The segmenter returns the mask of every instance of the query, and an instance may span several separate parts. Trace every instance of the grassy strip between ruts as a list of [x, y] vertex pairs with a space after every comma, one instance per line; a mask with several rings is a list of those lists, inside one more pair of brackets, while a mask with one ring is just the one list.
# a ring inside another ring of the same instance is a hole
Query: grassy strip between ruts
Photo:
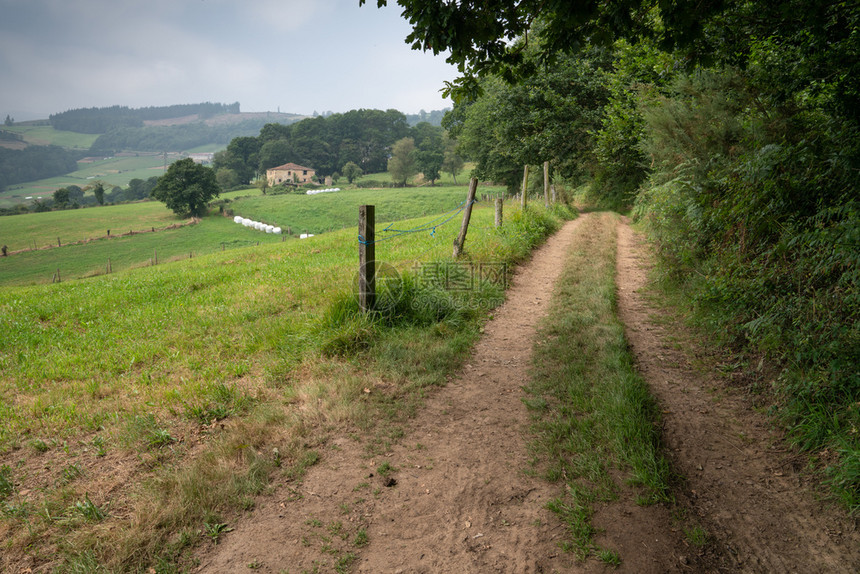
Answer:
[[[350, 281], [355, 265], [355, 230], [331, 233], [301, 245], [296, 242], [216, 254], [154, 268], [150, 272], [130, 271], [80, 282], [0, 290], [0, 328], [14, 336], [0, 342], [0, 568], [52, 568], [56, 572], [176, 572], [191, 566], [188, 550], [208, 537], [213, 541], [275, 481], [295, 486], [306, 469], [324, 455], [328, 435], [347, 432], [367, 443], [368, 450], [384, 450], [429, 386], [440, 384], [460, 363], [477, 336], [487, 308], [499, 303], [501, 293], [495, 285], [456, 294], [422, 282], [413, 262], [440, 263], [445, 271], [457, 225], [440, 227], [435, 234], [408, 234], [377, 245], [377, 256], [402, 271], [401, 287], [381, 294], [393, 303], [371, 319], [356, 313]], [[515, 263], [559, 226], [559, 218], [535, 207], [524, 214], [512, 209], [500, 231], [492, 228], [492, 209], [474, 211], [464, 263]], [[353, 547], [323, 553], [320, 559], [335, 565], [349, 561]], [[362, 524], [351, 525], [337, 535], [345, 540], [362, 540]]]
[[619, 489], [613, 478], [620, 473], [628, 483], [636, 487], [638, 505], [669, 499], [670, 466], [660, 453], [658, 429], [655, 425], [659, 412], [643, 379], [636, 373], [616, 311], [615, 268], [617, 215], [601, 213], [583, 221], [566, 260], [562, 274], [556, 285], [549, 312], [539, 328], [534, 350], [533, 375], [525, 401], [532, 412], [533, 449], [536, 464], [548, 480], [565, 482], [564, 493], [547, 505], [568, 525], [568, 538], [561, 546], [583, 559], [592, 554], [608, 564], [616, 564], [620, 558], [613, 550], [600, 548], [592, 541], [595, 530], [591, 523], [594, 502], [616, 498]]

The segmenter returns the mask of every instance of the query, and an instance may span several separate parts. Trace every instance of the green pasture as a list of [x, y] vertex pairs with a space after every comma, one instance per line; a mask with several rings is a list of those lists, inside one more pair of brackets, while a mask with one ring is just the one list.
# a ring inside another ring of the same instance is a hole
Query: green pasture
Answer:
[[26, 142], [33, 145], [56, 145], [71, 149], [88, 150], [99, 136], [99, 134], [86, 134], [68, 131], [57, 130], [50, 126], [4, 126], [2, 130], [22, 134]]
[[[317, 318], [338, 294], [350, 292], [357, 268], [358, 246], [355, 227], [305, 240], [268, 243], [220, 252], [219, 243], [230, 229], [263, 239], [267, 235], [252, 232], [225, 219], [215, 219], [187, 229], [91, 243], [106, 262], [110, 246], [151, 240], [146, 249], [158, 245], [160, 257], [190, 249], [195, 242], [181, 243], [182, 235], [203, 231], [213, 240], [213, 254], [76, 281], [28, 287], [0, 287], [0, 359], [0, 452], [13, 447], [27, 434], [54, 440], [98, 428], [127, 415], [183, 402], [202, 386], [252, 373], [265, 378], [282, 371], [284, 361], [293, 365], [314, 336]], [[452, 242], [459, 230], [459, 221], [438, 228], [434, 237], [425, 232], [400, 235], [376, 244], [376, 258], [406, 272], [418, 262], [450, 257]], [[466, 249], [472, 257], [494, 260], [506, 253], [493, 226], [493, 209], [478, 208], [474, 210]], [[432, 217], [402, 223], [409, 227], [426, 225]], [[122, 248], [112, 254], [120, 260]], [[65, 257], [74, 258], [71, 247]]]
[[[318, 233], [355, 225], [358, 206], [365, 204], [376, 205], [376, 217], [378, 222], [389, 222], [429, 214], [456, 211], [466, 199], [467, 186], [449, 186], [444, 187], [398, 188], [351, 190], [313, 195], [294, 194], [247, 197], [237, 199], [229, 206], [236, 215], [280, 226], [285, 229], [290, 226], [294, 233]], [[498, 193], [504, 190], [500, 187], [482, 186], [479, 193]]]
[[[288, 240], [287, 227], [291, 227], [295, 237], [306, 231], [315, 234], [357, 226], [358, 205], [375, 204], [381, 237], [393, 235], [383, 231], [389, 222], [436, 213], [430, 221], [438, 225], [455, 216], [444, 225], [457, 226], [457, 211], [465, 200], [466, 187], [449, 188], [409, 188], [347, 191], [315, 195], [246, 196], [260, 191], [255, 189], [232, 192], [246, 197], [226, 205], [244, 217], [279, 225], [286, 231], [282, 236], [268, 234], [234, 223], [232, 217], [209, 216], [197, 224], [169, 230], [163, 228], [182, 222], [160, 202], [147, 202], [82, 209], [30, 214], [0, 218], [0, 244], [6, 244], [10, 252], [22, 251], [0, 259], [0, 285], [16, 285], [51, 282], [58, 269], [64, 282], [106, 272], [109, 260], [113, 271], [148, 265], [157, 257], [160, 263], [175, 258], [186, 258], [258, 243], [263, 244]], [[156, 232], [119, 236], [130, 231], [149, 231], [154, 227]], [[71, 244], [89, 239], [99, 239], [80, 244]], [[34, 241], [39, 249], [31, 250]], [[112, 237], [106, 238], [108, 228]]]
[[33, 213], [0, 218], [0, 244], [7, 245], [9, 252], [32, 248], [35, 242], [36, 247], [57, 246], [58, 236], [63, 244], [72, 243], [106, 236], [109, 229], [112, 235], [118, 235], [132, 231], [139, 231], [169, 226], [180, 222], [176, 215], [161, 202], [152, 201], [137, 203], [91, 207], [83, 209]]
[[[150, 265], [155, 262], [162, 263], [175, 259], [184, 259], [223, 250], [263, 243], [283, 242], [288, 237], [264, 233], [237, 225], [230, 219], [214, 216], [197, 224], [187, 225], [174, 229], [157, 229], [154, 233], [146, 229], [143, 233], [121, 236], [114, 236], [87, 243], [22, 252], [5, 258], [0, 258], [0, 285], [25, 284], [50, 282], [59, 268], [62, 281], [82, 278], [105, 273], [110, 262], [112, 271]], [[182, 222], [172, 219], [167, 225]]]

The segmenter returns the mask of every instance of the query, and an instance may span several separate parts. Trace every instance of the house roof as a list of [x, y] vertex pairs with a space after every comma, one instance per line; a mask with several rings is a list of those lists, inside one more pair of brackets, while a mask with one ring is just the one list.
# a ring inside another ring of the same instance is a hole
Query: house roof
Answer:
[[303, 166], [290, 162], [280, 166], [272, 168], [267, 171], [284, 170], [290, 170], [294, 171], [299, 170], [303, 170], [316, 171], [311, 168]]

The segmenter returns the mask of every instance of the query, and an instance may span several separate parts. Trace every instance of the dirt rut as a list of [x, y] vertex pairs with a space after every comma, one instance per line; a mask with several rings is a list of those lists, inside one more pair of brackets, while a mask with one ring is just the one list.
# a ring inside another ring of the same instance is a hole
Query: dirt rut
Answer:
[[782, 435], [763, 417], [752, 410], [748, 396], [730, 384], [729, 379], [710, 370], [694, 369], [690, 361], [708, 353], [690, 338], [678, 339], [684, 333], [677, 324], [667, 330], [642, 293], [651, 263], [643, 238], [626, 225], [619, 226], [618, 268], [619, 312], [641, 373], [645, 376], [663, 411], [663, 436], [672, 465], [687, 480], [679, 496], [694, 511], [713, 540], [723, 550], [721, 570], [736, 572], [860, 573], [860, 540], [856, 523], [816, 499], [815, 493], [805, 487], [802, 476], [794, 470], [792, 463], [798, 459], [781, 442]]

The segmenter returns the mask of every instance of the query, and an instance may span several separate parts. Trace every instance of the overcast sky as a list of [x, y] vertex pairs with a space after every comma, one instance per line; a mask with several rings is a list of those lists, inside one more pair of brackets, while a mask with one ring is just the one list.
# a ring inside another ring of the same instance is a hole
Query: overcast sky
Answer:
[[454, 79], [457, 70], [441, 57], [412, 50], [404, 41], [411, 28], [394, 1], [380, 10], [372, 0], [359, 9], [358, 0], [0, 0], [0, 119], [10, 114], [17, 120], [34, 119], [70, 109], [119, 105], [141, 107], [206, 102], [241, 103], [242, 112], [277, 111], [304, 114], [327, 111], [342, 112], [357, 108], [397, 109], [407, 114], [451, 107], [439, 92], [444, 80]]

